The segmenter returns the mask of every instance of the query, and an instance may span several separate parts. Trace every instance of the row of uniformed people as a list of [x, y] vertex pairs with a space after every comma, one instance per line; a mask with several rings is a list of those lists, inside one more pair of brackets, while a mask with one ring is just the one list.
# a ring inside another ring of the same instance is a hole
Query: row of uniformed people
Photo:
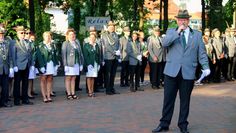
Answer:
[[212, 82], [220, 82], [221, 80], [222, 75], [226, 80], [231, 81], [235, 80], [235, 76], [236, 76], [235, 72], [236, 66], [235, 68], [236, 60], [236, 36], [235, 38], [236, 33], [236, 29], [234, 28], [228, 28], [225, 30], [225, 34], [222, 36], [219, 30], [216, 28], [211, 31], [208, 28], [204, 30], [203, 42], [204, 41], [209, 60], [211, 70], [211, 74], [207, 77], [207, 81]]
[[[130, 86], [131, 91], [134, 91], [138, 89], [133, 89], [134, 87], [137, 88], [140, 86], [140, 83], [143, 84], [144, 80], [144, 77], [145, 69], [148, 61], [150, 68], [150, 79], [152, 86], [153, 89], [159, 89], [160, 87], [161, 81], [163, 81], [163, 72], [165, 61], [165, 54], [166, 50], [164, 50], [161, 43], [160, 28], [156, 25], [152, 30], [152, 35], [148, 37], [147, 41], [144, 40], [144, 33], [142, 32], [137, 33], [133, 32], [131, 38], [129, 37], [130, 35], [130, 31], [129, 27], [124, 27], [123, 31], [125, 35], [120, 38], [121, 66], [121, 76], [120, 85], [121, 87]], [[141, 52], [137, 54], [135, 58], [131, 56], [130, 57], [130, 53], [131, 55], [135, 53], [135, 51], [130, 52], [130, 47], [128, 46], [131, 46], [136, 49], [136, 46], [140, 51]], [[133, 85], [133, 72], [135, 71], [137, 76], [135, 79], [135, 85]], [[136, 37], [140, 38], [138, 39], [138, 41]], [[134, 63], [136, 67], [132, 67], [134, 66]], [[141, 82], [138, 81], [140, 81], [141, 78]], [[130, 84], [129, 82], [130, 79]]]

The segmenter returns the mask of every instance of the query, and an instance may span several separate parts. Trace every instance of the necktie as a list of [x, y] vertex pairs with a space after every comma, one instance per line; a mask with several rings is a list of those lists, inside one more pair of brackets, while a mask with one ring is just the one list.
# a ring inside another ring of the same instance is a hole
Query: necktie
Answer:
[[183, 44], [183, 48], [187, 47], [186, 46], [186, 40], [185, 35], [185, 31], [182, 32], [182, 38], [181, 36]]

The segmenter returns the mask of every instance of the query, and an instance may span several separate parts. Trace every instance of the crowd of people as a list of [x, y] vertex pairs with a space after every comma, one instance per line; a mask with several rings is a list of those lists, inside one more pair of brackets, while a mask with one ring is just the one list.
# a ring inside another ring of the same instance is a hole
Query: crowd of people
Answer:
[[[131, 32], [128, 26], [123, 27], [123, 33], [120, 37], [115, 31], [115, 22], [109, 21], [107, 25], [107, 29], [99, 34], [93, 26], [89, 28], [89, 36], [85, 39], [81, 45], [77, 38], [75, 30], [71, 28], [67, 30], [65, 40], [60, 49], [53, 39], [52, 34], [49, 30], [43, 33], [43, 41], [37, 44], [35, 41], [37, 38], [29, 29], [25, 29], [22, 25], [15, 28], [17, 35], [16, 39], [5, 36], [6, 31], [2, 26], [0, 29], [0, 77], [1, 91], [0, 106], [5, 107], [13, 106], [8, 102], [9, 96], [13, 95], [15, 106], [23, 105], [32, 105], [31, 99], [36, 95], [34, 88], [34, 80], [38, 75], [40, 78], [40, 87], [43, 102], [47, 103], [52, 102], [55, 95], [53, 88], [53, 77], [57, 75], [58, 67], [64, 67], [66, 96], [67, 100], [80, 99], [76, 92], [79, 88], [80, 76], [83, 70], [86, 74], [86, 85], [88, 97], [95, 97], [95, 92], [104, 87], [106, 95], [120, 94], [114, 87], [114, 82], [118, 65], [121, 64], [120, 87], [129, 87], [131, 92], [140, 91], [144, 91], [144, 87], [139, 86], [146, 84], [144, 79], [146, 66], [149, 64], [150, 68], [149, 76], [152, 89], [160, 89], [160, 86], [164, 84], [164, 76], [163, 72], [167, 59], [168, 48], [164, 48], [162, 44], [163, 37], [158, 26], [153, 26], [152, 33], [148, 38], [142, 31], [135, 31]], [[196, 86], [203, 82], [220, 82], [223, 78], [230, 81], [235, 80], [236, 73], [235, 69], [236, 59], [236, 30], [228, 27], [223, 35], [217, 28], [211, 31], [205, 28], [203, 39], [207, 53], [211, 71], [211, 74], [201, 81], [196, 82]], [[201, 66], [197, 70], [196, 77], [199, 78], [201, 73]], [[59, 58], [61, 54], [62, 59]]]

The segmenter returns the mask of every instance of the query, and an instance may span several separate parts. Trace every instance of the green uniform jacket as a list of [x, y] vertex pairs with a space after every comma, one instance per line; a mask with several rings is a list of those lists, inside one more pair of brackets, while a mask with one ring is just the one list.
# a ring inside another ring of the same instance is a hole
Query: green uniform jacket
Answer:
[[83, 45], [84, 62], [84, 68], [86, 72], [88, 70], [86, 70], [88, 65], [90, 65], [94, 66], [94, 62], [95, 62], [99, 65], [101, 63], [100, 56], [100, 50], [98, 44], [95, 45], [95, 48], [97, 49], [94, 50], [92, 45], [88, 43], [85, 43], [84, 47]]
[[40, 68], [39, 69], [43, 67], [47, 68], [46, 67], [47, 62], [51, 61], [52, 59], [54, 66], [59, 65], [59, 58], [58, 60], [59, 54], [55, 44], [54, 43], [50, 44], [52, 45], [52, 50], [49, 51], [46, 46], [42, 41], [36, 48], [35, 59], [35, 64], [36, 68]]

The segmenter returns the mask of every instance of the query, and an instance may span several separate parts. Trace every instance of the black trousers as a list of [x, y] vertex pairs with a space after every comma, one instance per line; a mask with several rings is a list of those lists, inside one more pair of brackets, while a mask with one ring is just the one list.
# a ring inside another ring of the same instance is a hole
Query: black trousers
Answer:
[[104, 78], [105, 74], [105, 66], [102, 66], [102, 63], [100, 66], [100, 69], [98, 73], [98, 77], [96, 79], [96, 84], [97, 88], [100, 88], [98, 89], [103, 88], [104, 82], [105, 78], [104, 80], [105, 76]]
[[26, 101], [30, 100], [28, 98], [28, 93], [27, 95], [28, 89], [28, 81], [29, 69], [27, 66], [25, 70], [19, 70], [19, 71], [14, 73], [14, 88], [13, 90], [14, 102], [20, 102], [20, 89], [22, 89], [22, 101]]
[[162, 113], [162, 117], [160, 120], [160, 126], [165, 127], [169, 127], [173, 115], [175, 102], [176, 96], [178, 91], [179, 91], [180, 103], [180, 110], [178, 122], [178, 126], [181, 128], [187, 128], [188, 122], [187, 120], [189, 113], [190, 99], [194, 83], [194, 80], [187, 80], [183, 79], [181, 71], [180, 71], [177, 76], [178, 77], [172, 77], [165, 75], [164, 92], [164, 101]]
[[0, 75], [0, 85], [2, 89], [1, 93], [0, 104], [1, 105], [8, 102], [9, 87], [8, 76], [9, 75], [7, 75], [3, 73], [3, 74]]
[[139, 87], [140, 77], [141, 64], [136, 64], [138, 65], [129, 65], [130, 77], [130, 87], [133, 87], [131, 88], [135, 87], [135, 88]]
[[159, 87], [160, 85], [161, 76], [162, 64], [161, 62], [156, 63], [150, 62], [150, 73], [151, 77], [150, 75], [151, 79], [151, 84], [154, 86]]
[[114, 91], [114, 84], [116, 73], [117, 68], [118, 64], [118, 61], [115, 59], [111, 60], [105, 60], [105, 84], [106, 92], [110, 92]]
[[121, 64], [121, 73], [120, 84], [122, 85], [126, 84], [127, 86], [129, 83], [129, 61], [122, 61]]
[[214, 82], [220, 82], [221, 80], [221, 75], [223, 63], [223, 59], [219, 59], [221, 60], [216, 60], [216, 63], [214, 65]]
[[141, 65], [140, 78], [142, 83], [144, 80], [145, 73], [145, 69], [147, 65], [147, 61], [148, 59], [146, 57], [142, 56], [142, 65]]
[[234, 72], [236, 61], [236, 57], [229, 57], [228, 62], [228, 71], [227, 76], [229, 79], [234, 78]]

